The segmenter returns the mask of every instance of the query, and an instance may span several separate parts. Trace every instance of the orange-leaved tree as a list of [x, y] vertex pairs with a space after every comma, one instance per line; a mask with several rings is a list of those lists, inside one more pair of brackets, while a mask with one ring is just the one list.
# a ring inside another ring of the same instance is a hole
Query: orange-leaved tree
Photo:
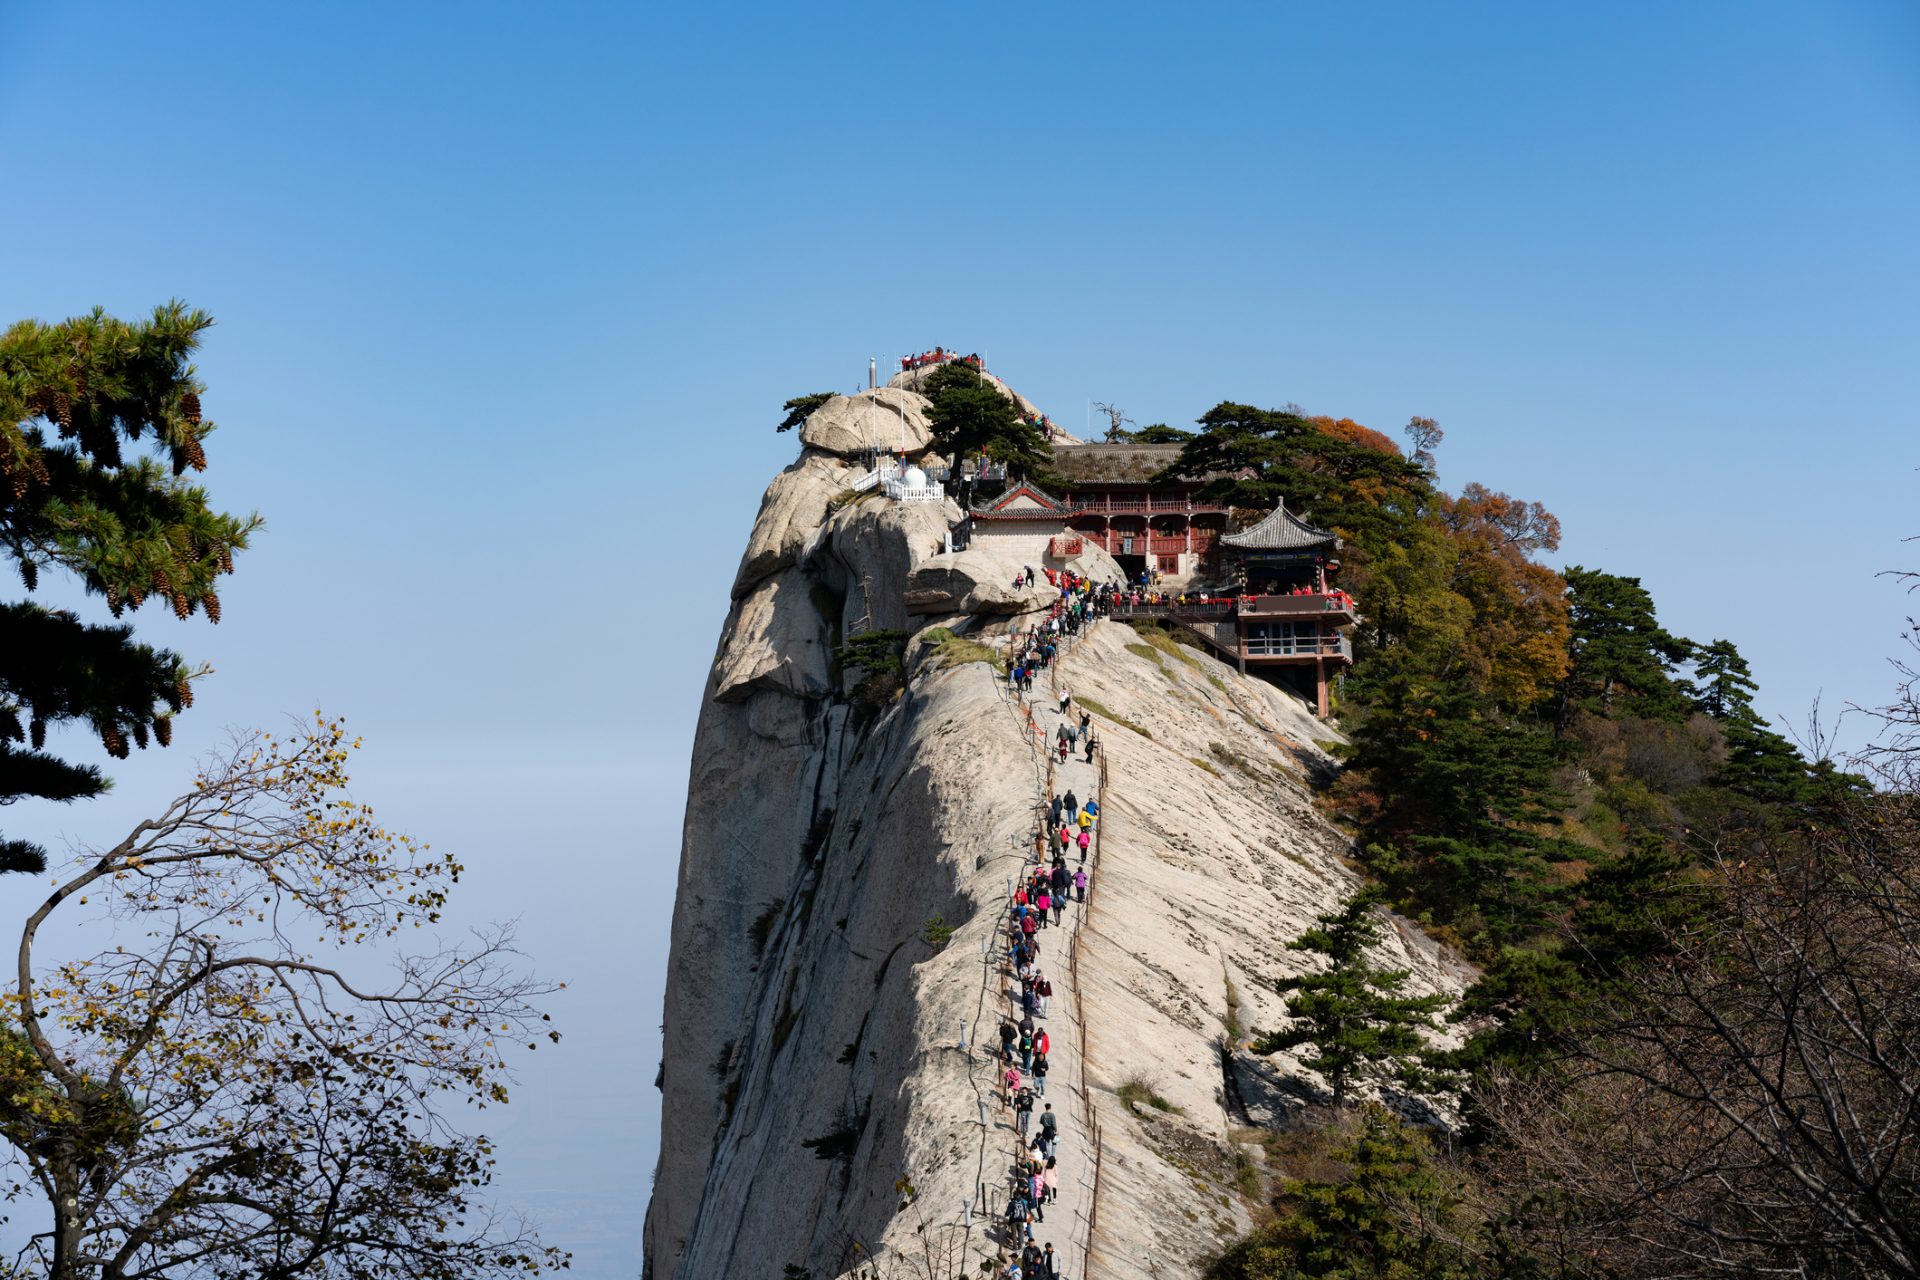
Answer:
[[1538, 502], [1526, 502], [1469, 482], [1457, 497], [1439, 502], [1439, 514], [1455, 555], [1449, 587], [1471, 603], [1474, 620], [1464, 652], [1468, 678], [1499, 704], [1514, 711], [1535, 704], [1562, 680], [1568, 667], [1569, 614], [1564, 582], [1558, 573], [1531, 557], [1559, 546], [1560, 522]]

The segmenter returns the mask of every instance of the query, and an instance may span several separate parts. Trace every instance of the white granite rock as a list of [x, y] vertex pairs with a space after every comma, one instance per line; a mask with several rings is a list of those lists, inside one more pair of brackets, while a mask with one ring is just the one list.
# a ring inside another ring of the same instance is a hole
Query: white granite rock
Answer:
[[754, 688], [773, 688], [803, 698], [818, 697], [830, 692], [829, 670], [832, 619], [814, 597], [814, 582], [802, 571], [787, 568], [756, 585], [745, 598], [735, 602], [715, 663], [712, 697], [722, 702], [743, 700]]
[[866, 390], [852, 396], [836, 396], [819, 407], [801, 427], [800, 436], [804, 446], [848, 457], [862, 457], [872, 448], [885, 453], [903, 450], [910, 455], [921, 454], [929, 445], [930, 437], [926, 415], [927, 399], [915, 391], [888, 386]]
[[1057, 590], [1039, 575], [1032, 586], [1013, 586], [1014, 576], [1024, 568], [979, 547], [927, 560], [916, 566], [906, 580], [905, 609], [909, 614], [1019, 614], [1047, 608], [1057, 599]]
[[774, 479], [766, 489], [736, 575], [731, 594], [738, 599], [774, 573], [793, 564], [815, 536], [828, 513], [829, 503], [853, 484], [863, 472], [830, 455], [804, 450], [800, 458]]

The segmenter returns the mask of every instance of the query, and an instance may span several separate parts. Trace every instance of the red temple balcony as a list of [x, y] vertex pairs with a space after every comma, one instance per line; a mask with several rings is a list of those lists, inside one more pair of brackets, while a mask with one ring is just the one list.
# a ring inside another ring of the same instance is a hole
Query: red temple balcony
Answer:
[[1153, 495], [1120, 495], [1097, 493], [1079, 495], [1070, 500], [1076, 510], [1090, 514], [1185, 513], [1224, 513], [1228, 509], [1219, 503], [1182, 496], [1176, 497]]
[[1357, 621], [1357, 612], [1351, 598], [1341, 593], [1300, 595], [1262, 595], [1242, 597], [1239, 611], [1242, 618], [1285, 619], [1324, 617], [1332, 618], [1337, 625], [1347, 625]]
[[1241, 638], [1241, 652], [1248, 662], [1313, 660], [1326, 659], [1351, 664], [1353, 660], [1351, 642], [1348, 636], [1334, 633], [1319, 635], [1277, 635], [1273, 636], [1247, 635]]

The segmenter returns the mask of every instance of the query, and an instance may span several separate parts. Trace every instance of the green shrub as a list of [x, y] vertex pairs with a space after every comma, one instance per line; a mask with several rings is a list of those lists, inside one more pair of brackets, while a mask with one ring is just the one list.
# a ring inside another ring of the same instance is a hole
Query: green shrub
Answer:
[[756, 963], [762, 958], [773, 928], [781, 913], [784, 904], [776, 901], [768, 905], [755, 919], [749, 929], [749, 937]]
[[1128, 650], [1138, 652], [1140, 648], [1156, 651], [1197, 670], [1201, 668], [1201, 663], [1181, 642], [1175, 634], [1154, 620], [1135, 620], [1128, 623], [1145, 642], [1142, 646], [1127, 645]]
[[1182, 1110], [1157, 1093], [1155, 1089], [1141, 1078], [1135, 1077], [1121, 1084], [1115, 1094], [1129, 1110], [1139, 1115], [1142, 1105], [1162, 1112], [1180, 1114]]
[[956, 930], [947, 924], [942, 915], [934, 915], [925, 922], [921, 935], [924, 940], [937, 951], [944, 948]]
[[974, 662], [985, 662], [999, 670], [1003, 670], [998, 654], [989, 646], [974, 640], [956, 635], [948, 628], [936, 627], [924, 632], [923, 639], [932, 655], [932, 659], [940, 667], [952, 667]]

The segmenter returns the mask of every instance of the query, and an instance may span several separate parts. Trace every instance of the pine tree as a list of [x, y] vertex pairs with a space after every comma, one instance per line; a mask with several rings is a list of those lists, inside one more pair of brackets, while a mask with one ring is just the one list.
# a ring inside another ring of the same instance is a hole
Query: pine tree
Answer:
[[1637, 578], [1620, 577], [1575, 566], [1566, 570], [1571, 629], [1570, 669], [1561, 686], [1557, 720], [1563, 733], [1577, 710], [1603, 717], [1629, 715], [1650, 719], [1684, 719], [1689, 705], [1674, 675], [1674, 664], [1690, 656], [1691, 644], [1659, 627], [1652, 598]]
[[1367, 954], [1381, 942], [1377, 890], [1365, 889], [1348, 898], [1339, 909], [1318, 917], [1316, 925], [1286, 945], [1289, 949], [1326, 957], [1325, 970], [1280, 980], [1273, 985], [1285, 997], [1293, 1027], [1263, 1036], [1254, 1047], [1262, 1054], [1308, 1045], [1312, 1051], [1302, 1062], [1325, 1078], [1336, 1106], [1346, 1105], [1357, 1085], [1390, 1078], [1410, 1089], [1428, 1089], [1440, 1082], [1430, 1066], [1434, 1056], [1422, 1032], [1437, 1029], [1435, 1015], [1449, 1003], [1445, 995], [1409, 996], [1400, 994], [1410, 973], [1372, 966]]
[[785, 432], [803, 424], [821, 406], [836, 396], [833, 392], [807, 394], [790, 399], [782, 405], [785, 415], [775, 429], [780, 432]]
[[923, 383], [931, 402], [927, 413], [934, 446], [957, 461], [981, 455], [1006, 465], [1010, 472], [1042, 484], [1050, 482], [1053, 457], [1047, 438], [1038, 425], [1023, 421], [1012, 399], [990, 383], [971, 365], [953, 361], [936, 368]]
[[[260, 521], [214, 511], [205, 490], [182, 477], [207, 466], [204, 442], [215, 426], [201, 415], [201, 391], [190, 357], [213, 319], [176, 301], [165, 304], [145, 322], [125, 322], [97, 310], [55, 325], [23, 320], [0, 336], [0, 549], [32, 593], [45, 569], [63, 570], [105, 601], [116, 616], [154, 601], [184, 619], [197, 611], [217, 623], [221, 605], [215, 587]], [[43, 749], [49, 725], [85, 721], [114, 758], [171, 738], [171, 716], [191, 703], [191, 672], [178, 654], [136, 643], [130, 625], [87, 625], [69, 612], [18, 601], [0, 606], [0, 805], [25, 797], [66, 801], [98, 795], [109, 783], [96, 768], [63, 760]], [[0, 872], [43, 868], [45, 851], [25, 841], [0, 839]]]
[[1752, 705], [1758, 687], [1745, 660], [1731, 640], [1718, 639], [1706, 645], [1696, 646], [1692, 654], [1693, 680], [1685, 686], [1695, 709], [1717, 721], [1727, 742], [1728, 759], [1712, 781], [1752, 799], [1785, 805], [1805, 797], [1809, 793], [1810, 778], [1807, 763], [1792, 743], [1769, 727]]
[[1594, 861], [1574, 891], [1574, 903], [1559, 931], [1501, 951], [1466, 992], [1452, 1017], [1475, 1030], [1454, 1062], [1474, 1070], [1496, 1065], [1511, 1070], [1537, 1065], [1563, 1047], [1564, 1037], [1584, 1025], [1601, 996], [1614, 991], [1630, 964], [1660, 958], [1702, 909], [1700, 895], [1690, 891], [1691, 860], [1649, 835], [1626, 852]]
[[1283, 1183], [1275, 1202], [1277, 1217], [1232, 1248], [1208, 1269], [1208, 1280], [1463, 1280], [1487, 1274], [1462, 1179], [1438, 1166], [1425, 1137], [1379, 1106], [1365, 1106], [1353, 1136], [1328, 1154], [1346, 1167], [1347, 1177], [1336, 1179], [1292, 1179]]
[[1426, 469], [1402, 456], [1391, 442], [1355, 424], [1310, 417], [1292, 408], [1269, 410], [1223, 401], [1197, 419], [1201, 431], [1183, 443], [1180, 457], [1157, 478], [1201, 480], [1201, 496], [1239, 508], [1269, 510], [1284, 499], [1291, 511], [1349, 537], [1363, 554], [1373, 555], [1394, 541], [1432, 493]]
[[1395, 679], [1375, 688], [1366, 719], [1358, 729], [1352, 766], [1371, 779], [1381, 805], [1365, 851], [1370, 870], [1401, 898], [1418, 904], [1444, 923], [1462, 927], [1469, 948], [1483, 953], [1530, 932], [1544, 920], [1549, 903], [1549, 865], [1575, 851], [1552, 831], [1560, 822], [1561, 795], [1554, 789], [1555, 745], [1547, 729], [1500, 715], [1467, 690], [1454, 686], [1431, 687], [1413, 679]]

